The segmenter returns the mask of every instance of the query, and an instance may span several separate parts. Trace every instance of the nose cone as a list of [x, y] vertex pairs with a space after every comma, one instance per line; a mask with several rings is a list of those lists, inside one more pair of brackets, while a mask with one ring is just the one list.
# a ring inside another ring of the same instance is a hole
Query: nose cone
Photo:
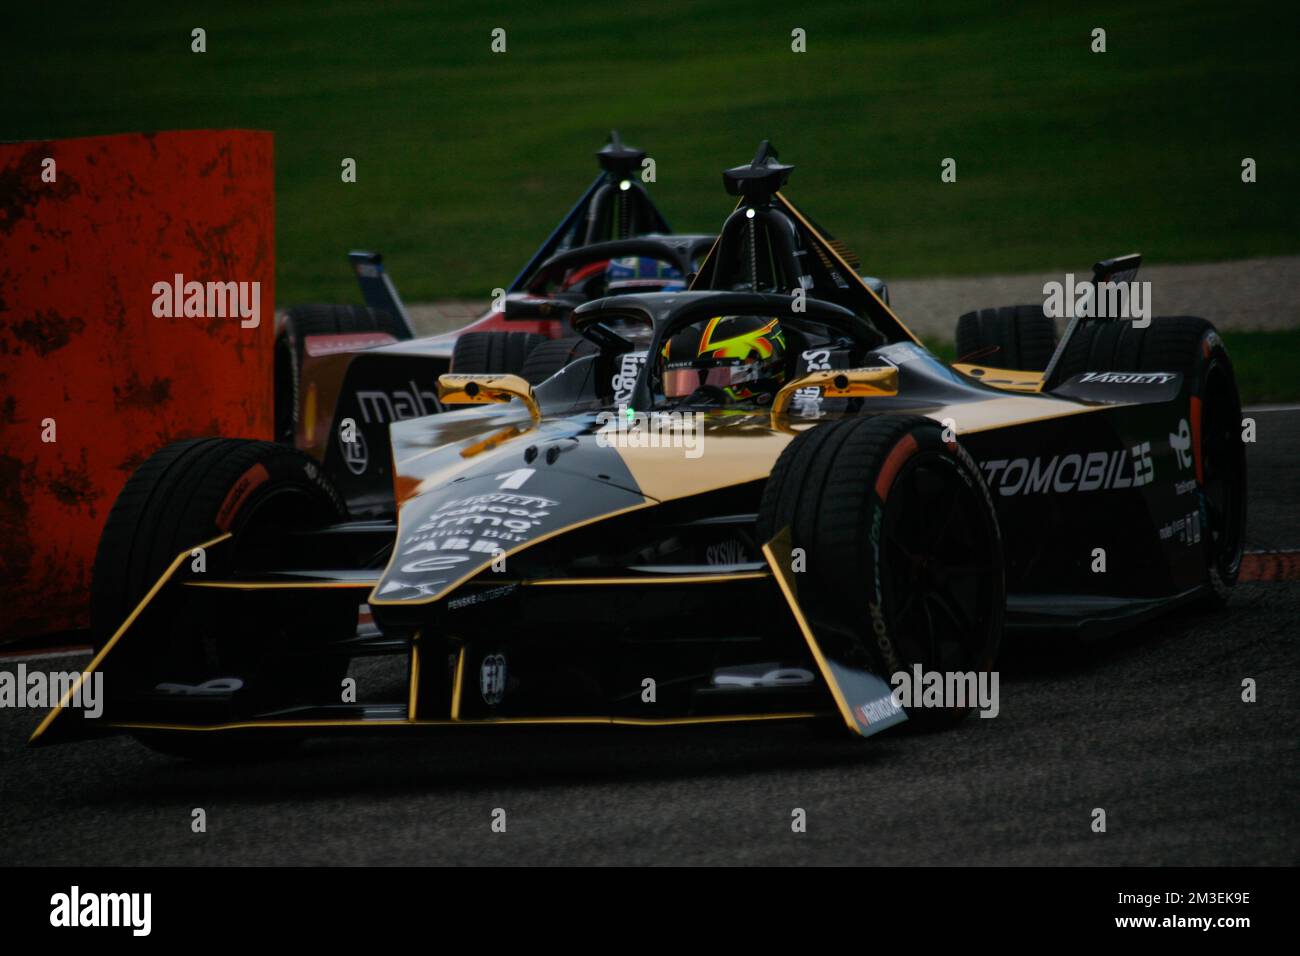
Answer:
[[[655, 501], [639, 492], [617, 449], [604, 444], [592, 430], [595, 420], [589, 416], [518, 432], [513, 424], [464, 439], [450, 447], [410, 462], [411, 467], [423, 461], [431, 470], [419, 476], [407, 473], [415, 488], [401, 506], [397, 541], [388, 567], [370, 598], [372, 604], [421, 604], [436, 601], [470, 578], [492, 566], [494, 558], [506, 557], [542, 540], [628, 510], [651, 505]], [[503, 430], [511, 433], [495, 444], [483, 448], [485, 441]]]

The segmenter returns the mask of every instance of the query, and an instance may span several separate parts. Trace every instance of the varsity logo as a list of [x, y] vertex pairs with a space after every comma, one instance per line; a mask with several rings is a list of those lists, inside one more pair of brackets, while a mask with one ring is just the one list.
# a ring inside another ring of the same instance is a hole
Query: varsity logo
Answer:
[[1176, 373], [1165, 373], [1161, 372], [1151, 373], [1100, 372], [1087, 372], [1079, 376], [1080, 383], [1121, 384], [1133, 385], [1166, 384], [1173, 381], [1178, 377]]

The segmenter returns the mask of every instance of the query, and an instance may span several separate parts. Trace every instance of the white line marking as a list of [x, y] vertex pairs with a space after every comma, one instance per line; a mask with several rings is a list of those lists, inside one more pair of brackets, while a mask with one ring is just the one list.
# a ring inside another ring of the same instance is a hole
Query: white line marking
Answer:
[[89, 656], [93, 654], [93, 649], [89, 647], [79, 649], [62, 650], [45, 653], [35, 653], [29, 654], [20, 652], [16, 654], [0, 654], [0, 663], [12, 663], [78, 656]]
[[1292, 411], [1300, 411], [1300, 403], [1294, 403], [1292, 404], [1271, 404], [1247, 406], [1243, 407], [1243, 412], [1269, 412]]

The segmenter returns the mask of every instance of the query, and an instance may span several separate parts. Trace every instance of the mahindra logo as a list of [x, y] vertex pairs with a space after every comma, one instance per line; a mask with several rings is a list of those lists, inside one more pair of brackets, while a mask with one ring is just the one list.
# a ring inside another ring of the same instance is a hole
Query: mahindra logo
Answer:
[[390, 392], [375, 390], [357, 390], [356, 397], [364, 424], [385, 424], [393, 421], [420, 417], [438, 413], [443, 409], [432, 390], [421, 390], [413, 380], [408, 382], [408, 388]]

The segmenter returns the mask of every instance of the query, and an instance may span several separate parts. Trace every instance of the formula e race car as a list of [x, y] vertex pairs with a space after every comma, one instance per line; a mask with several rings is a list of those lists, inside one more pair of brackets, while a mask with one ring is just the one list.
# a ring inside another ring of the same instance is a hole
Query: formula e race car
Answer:
[[[131, 478], [108, 520], [94, 573], [99, 649], [88, 671], [104, 673], [102, 719], [82, 720], [64, 701], [33, 735], [38, 743], [124, 731], [171, 752], [198, 753], [315, 733], [551, 724], [648, 726], [824, 719], [865, 737], [904, 721], [943, 724], [968, 709], [958, 700], [900, 702], [892, 691], [899, 673], [984, 674], [993, 666], [1004, 629], [1092, 633], [1118, 630], [1178, 606], [1221, 603], [1236, 580], [1244, 541], [1245, 471], [1233, 366], [1215, 329], [1201, 318], [1075, 320], [1036, 369], [938, 361], [858, 275], [844, 249], [781, 192], [792, 171], [765, 142], [752, 162], [723, 174], [737, 204], [687, 292], [608, 296], [573, 308], [570, 327], [593, 347], [535, 386], [518, 375], [446, 373], [437, 382], [438, 402], [467, 408], [389, 423], [396, 518], [356, 516], [314, 458], [281, 444], [218, 438], [185, 442], [162, 449]], [[1020, 309], [979, 312], [963, 333], [972, 349], [1014, 365], [1041, 329]], [[400, 654], [409, 675], [399, 699], [352, 702], [340, 691], [352, 657]], [[1097, 264], [1098, 283], [1132, 274], [1136, 256]]]
[[[604, 295], [682, 290], [715, 236], [674, 234], [642, 185], [640, 175], [645, 152], [624, 144], [616, 129], [596, 155], [601, 172], [485, 314], [459, 331], [419, 337], [378, 252], [352, 252], [349, 257], [366, 305], [315, 304], [294, 306], [278, 319], [275, 346], [275, 427], [277, 440], [304, 449], [330, 473], [353, 514], [392, 514], [387, 428], [391, 422], [443, 410], [435, 393], [436, 378], [444, 372], [514, 373], [538, 384], [577, 355], [589, 354], [595, 346], [570, 332], [566, 318], [576, 305]], [[344, 432], [335, 427], [345, 420], [354, 424]]]

